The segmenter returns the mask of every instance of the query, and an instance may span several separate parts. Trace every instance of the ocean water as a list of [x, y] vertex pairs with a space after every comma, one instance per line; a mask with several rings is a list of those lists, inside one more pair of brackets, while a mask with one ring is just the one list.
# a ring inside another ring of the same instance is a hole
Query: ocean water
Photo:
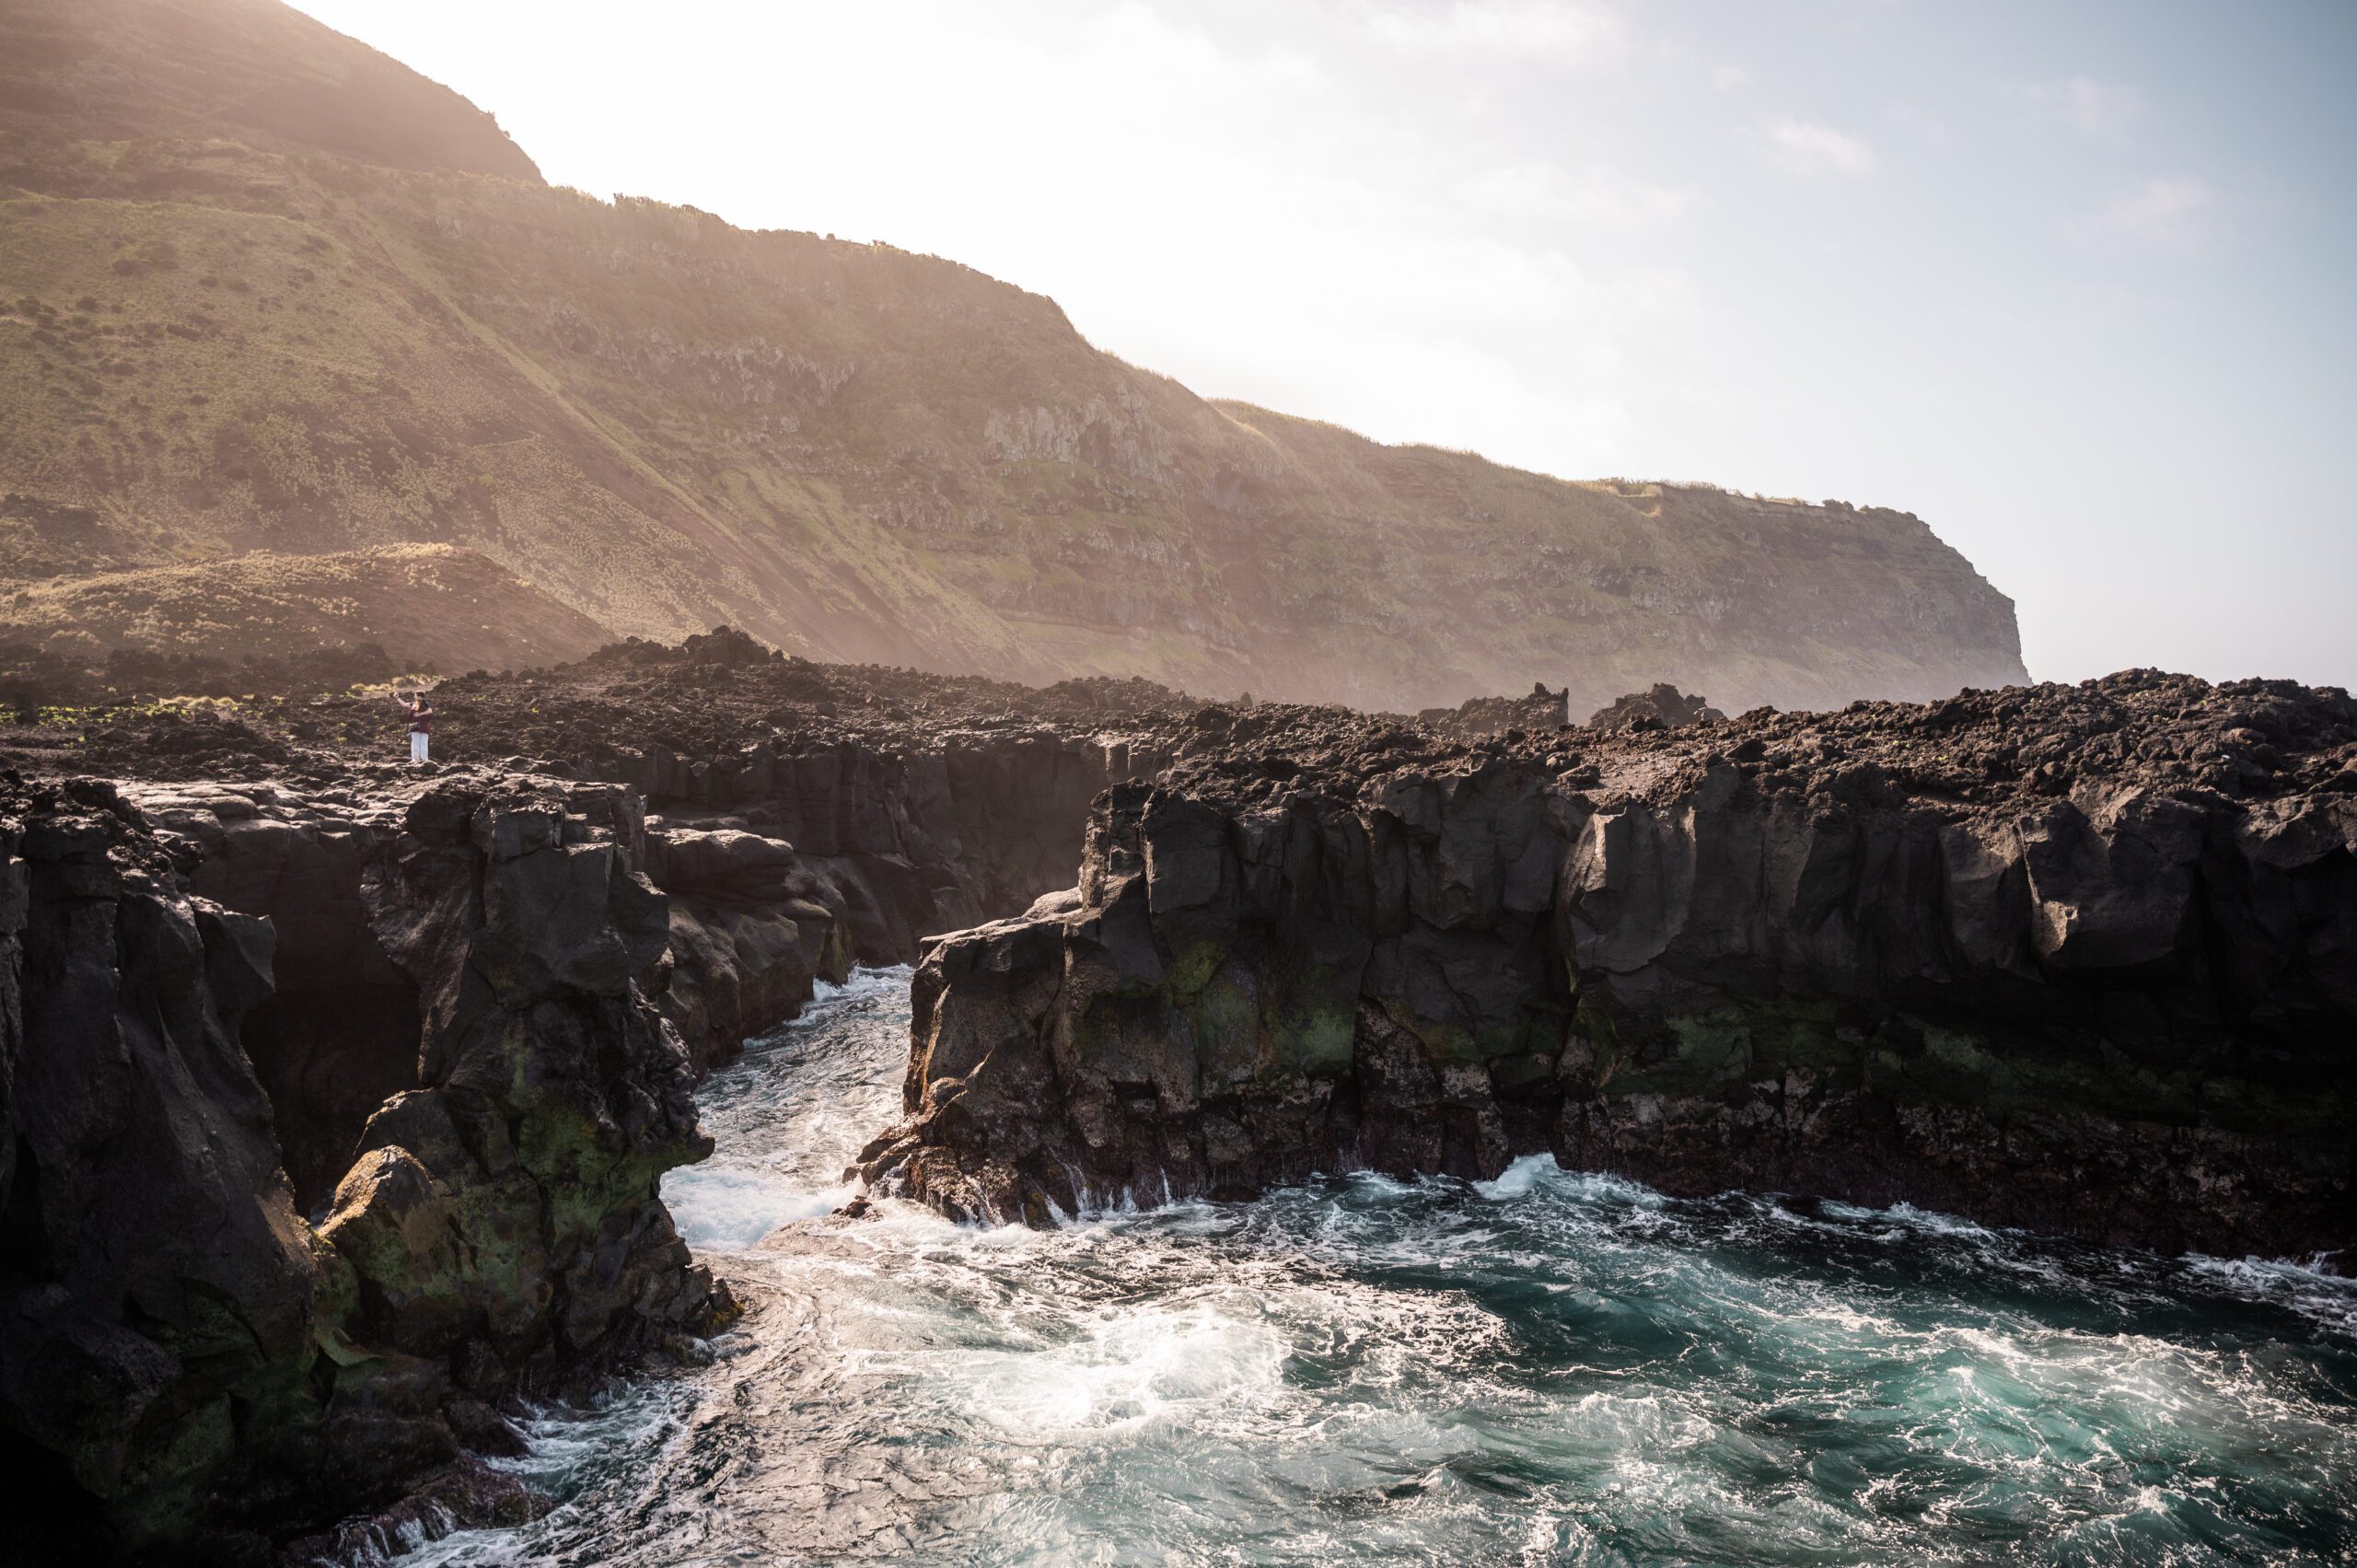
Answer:
[[1735, 1196], [1692, 1202], [1530, 1159], [1480, 1185], [1342, 1175], [1244, 1203], [1087, 1215], [1050, 1233], [968, 1228], [889, 1202], [860, 1222], [830, 1218], [847, 1157], [896, 1113], [905, 1051], [907, 971], [863, 973], [714, 1075], [701, 1098], [718, 1154], [664, 1186], [684, 1233], [754, 1304], [705, 1368], [632, 1383], [595, 1409], [540, 1411], [522, 1469], [562, 1504], [531, 1527], [453, 1534], [402, 1559], [407, 1564], [728, 1564], [877, 1559], [914, 1563], [2076, 1564], [2357, 1562], [2357, 1284], [2282, 1263], [2156, 1259], [1996, 1232], [1935, 1214]]

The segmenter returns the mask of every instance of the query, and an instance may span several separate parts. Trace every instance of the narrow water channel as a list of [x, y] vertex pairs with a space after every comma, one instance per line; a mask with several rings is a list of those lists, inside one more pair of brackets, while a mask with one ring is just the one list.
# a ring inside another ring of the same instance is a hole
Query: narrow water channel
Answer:
[[713, 1564], [882, 1558], [921, 1563], [2338, 1563], [2357, 1560], [2357, 1286], [2285, 1264], [2155, 1259], [1991, 1231], [1932, 1214], [1738, 1197], [1688, 1202], [1531, 1159], [1480, 1185], [1345, 1176], [1242, 1203], [1096, 1215], [1049, 1233], [965, 1228], [893, 1202], [857, 1221], [831, 1218], [847, 1157], [897, 1112], [907, 1043], [907, 970], [864, 972], [714, 1075], [700, 1096], [715, 1157], [665, 1182], [683, 1232], [754, 1304], [706, 1369], [635, 1383], [596, 1410], [544, 1411], [523, 1467], [563, 1504], [527, 1529], [461, 1533], [417, 1551], [406, 1564]]

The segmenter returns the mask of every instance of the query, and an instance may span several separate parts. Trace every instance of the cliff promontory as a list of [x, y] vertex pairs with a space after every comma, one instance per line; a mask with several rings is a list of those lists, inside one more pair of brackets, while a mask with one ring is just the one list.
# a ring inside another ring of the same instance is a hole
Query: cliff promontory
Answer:
[[7, 1240], [0, 1285], [0, 1429], [22, 1475], [54, 1482], [29, 1540], [66, 1556], [250, 1558], [293, 1529], [422, 1496], [451, 1518], [494, 1517], [535, 1504], [520, 1486], [467, 1458], [517, 1442], [491, 1405], [523, 1386], [595, 1371], [705, 1321], [714, 1304], [656, 1196], [663, 1170], [702, 1156], [687, 1052], [653, 1002], [668, 948], [664, 900], [635, 870], [642, 832], [637, 797], [615, 786], [479, 776], [302, 799], [261, 784], [122, 789], [99, 780], [8, 785], [0, 830], [8, 892], [0, 906], [0, 1207]]
[[1017, 917], [938, 940], [919, 971], [906, 1121], [870, 1148], [866, 1173], [959, 1214], [1018, 1221], [1170, 1192], [1228, 1195], [1341, 1168], [1489, 1177], [1518, 1155], [1549, 1151], [1569, 1167], [1625, 1172], [1675, 1193], [1772, 1189], [1880, 1205], [1902, 1200], [1991, 1221], [2138, 1245], [2284, 1255], [2343, 1249], [2357, 1240], [2357, 708], [2343, 692], [2131, 673], [2084, 685], [1969, 693], [1927, 707], [1865, 704], [1817, 720], [1759, 714], [1668, 730], [1563, 730], [1451, 749], [1376, 721], [1244, 718], [1155, 783], [1118, 785], [1097, 804], [1077, 887]]

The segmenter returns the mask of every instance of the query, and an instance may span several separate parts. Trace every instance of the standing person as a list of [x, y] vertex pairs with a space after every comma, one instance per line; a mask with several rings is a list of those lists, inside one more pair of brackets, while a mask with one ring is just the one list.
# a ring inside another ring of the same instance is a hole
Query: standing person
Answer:
[[434, 710], [422, 691], [410, 692], [395, 693], [396, 701], [401, 703], [409, 721], [410, 760], [412, 764], [428, 762], [431, 726]]

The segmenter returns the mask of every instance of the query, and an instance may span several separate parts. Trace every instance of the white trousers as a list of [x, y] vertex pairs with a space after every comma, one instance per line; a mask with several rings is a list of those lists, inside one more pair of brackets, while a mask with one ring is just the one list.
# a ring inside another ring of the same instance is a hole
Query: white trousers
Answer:
[[428, 761], [429, 733], [412, 730], [410, 734], [410, 760], [413, 764]]

